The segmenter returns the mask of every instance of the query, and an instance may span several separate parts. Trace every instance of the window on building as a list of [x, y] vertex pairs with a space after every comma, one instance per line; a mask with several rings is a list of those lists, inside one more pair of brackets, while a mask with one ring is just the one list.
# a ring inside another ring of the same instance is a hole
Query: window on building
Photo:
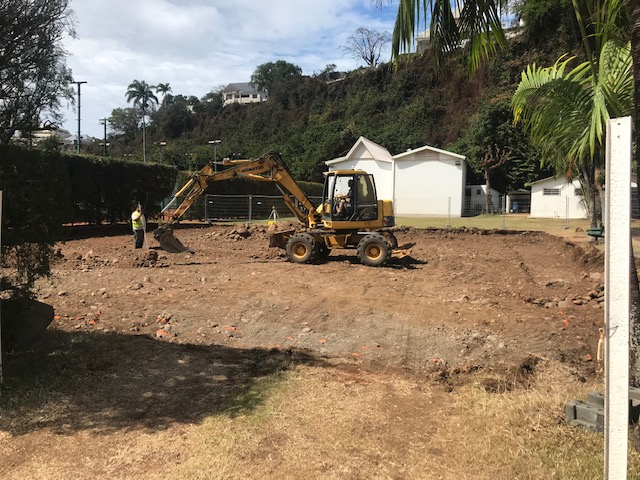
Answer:
[[574, 191], [574, 196], [578, 196], [581, 197], [583, 196], [583, 192], [582, 189], [576, 188]]
[[476, 195], [482, 195], [482, 189], [478, 188], [476, 191]]
[[469, 188], [465, 188], [465, 196], [467, 197], [471, 197], [471, 189]]
[[543, 191], [543, 196], [560, 196], [560, 189], [558, 188], [544, 188]]

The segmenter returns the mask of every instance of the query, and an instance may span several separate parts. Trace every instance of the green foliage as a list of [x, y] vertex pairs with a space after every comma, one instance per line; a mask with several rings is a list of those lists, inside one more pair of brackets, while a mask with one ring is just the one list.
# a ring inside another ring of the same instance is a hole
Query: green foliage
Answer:
[[301, 67], [282, 60], [277, 60], [279, 61], [266, 63], [258, 66], [251, 76], [250, 83], [257, 90], [266, 90], [271, 91], [275, 85], [284, 80], [295, 77], [300, 77], [302, 73]]
[[31, 295], [34, 283], [38, 277], [49, 275], [49, 261], [54, 243], [59, 237], [60, 227], [70, 216], [70, 206], [71, 186], [67, 175], [65, 162], [59, 152], [53, 151], [27, 150], [10, 146], [3, 146], [0, 151], [3, 160], [0, 164], [0, 189], [3, 193], [2, 224], [2, 266], [6, 269], [0, 285], [1, 296], [18, 298]]
[[483, 183], [483, 170], [481, 163], [490, 145], [503, 151], [510, 151], [509, 160], [503, 167], [492, 172], [492, 187], [502, 192], [523, 188], [530, 182], [552, 173], [549, 169], [544, 173], [541, 169], [541, 157], [539, 151], [531, 145], [529, 138], [520, 125], [514, 125], [510, 103], [504, 99], [481, 105], [470, 129], [452, 146], [452, 150], [467, 157], [467, 162], [473, 173], [467, 177], [470, 183]]
[[175, 183], [176, 171], [173, 167], [162, 165], [107, 159], [103, 157], [91, 157], [67, 156], [69, 177], [72, 185], [74, 211], [72, 219], [76, 222], [100, 223], [104, 221], [115, 222], [128, 220], [132, 207], [139, 202], [144, 206], [149, 217], [159, 212], [162, 199], [169, 195]]
[[65, 61], [66, 53], [63, 46], [64, 35], [72, 31], [72, 12], [69, 7], [69, 0], [2, 0], [0, 7], [0, 144], [7, 144], [16, 130], [27, 132], [39, 127], [42, 116], [48, 115], [58, 120], [58, 110], [62, 99], [71, 99], [72, 92], [69, 86], [71, 79], [71, 72], [67, 69]]
[[[530, 45], [535, 46], [546, 43], [550, 35], [554, 37], [557, 43], [566, 47], [575, 44], [581, 40], [579, 27], [576, 21], [573, 5], [573, 0], [528, 0], [519, 2], [516, 6], [517, 15], [523, 20], [524, 25], [523, 29]], [[579, 0], [579, 3], [585, 4], [585, 0]]]
[[110, 131], [115, 134], [123, 135], [128, 139], [133, 139], [138, 131], [142, 117], [140, 109], [132, 108], [117, 108], [113, 110], [109, 119]]

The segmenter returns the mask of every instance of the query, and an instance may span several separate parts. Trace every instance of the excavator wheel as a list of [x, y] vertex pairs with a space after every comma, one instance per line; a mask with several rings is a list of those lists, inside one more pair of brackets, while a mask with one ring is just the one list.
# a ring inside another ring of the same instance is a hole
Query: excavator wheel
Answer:
[[386, 239], [381, 234], [369, 234], [362, 238], [357, 247], [358, 256], [362, 264], [369, 266], [381, 266], [387, 261], [390, 255], [390, 247]]
[[286, 248], [287, 258], [294, 263], [308, 263], [314, 261], [317, 257], [317, 249], [315, 239], [311, 235], [304, 233], [299, 233], [292, 236], [287, 243]]

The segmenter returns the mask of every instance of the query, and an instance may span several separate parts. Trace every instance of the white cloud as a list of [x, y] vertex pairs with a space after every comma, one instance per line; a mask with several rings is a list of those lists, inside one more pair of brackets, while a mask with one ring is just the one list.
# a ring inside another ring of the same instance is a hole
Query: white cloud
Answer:
[[[82, 88], [82, 132], [98, 137], [103, 134], [97, 120], [109, 115], [114, 108], [127, 106], [124, 95], [128, 85], [135, 79], [144, 80], [151, 84], [170, 83], [174, 94], [202, 96], [219, 86], [234, 82], [247, 81], [257, 66], [268, 61], [285, 60], [301, 67], [305, 75], [319, 72], [328, 64], [335, 63], [339, 70], [351, 70], [359, 65], [354, 59], [344, 56], [340, 48], [358, 27], [365, 26], [391, 32], [395, 15], [395, 4], [381, 9], [374, 7], [370, 0], [73, 0], [71, 5], [76, 14], [78, 38], [67, 40], [65, 44], [70, 54], [67, 65], [74, 71], [74, 79], [88, 81]], [[71, 108], [66, 113], [65, 127], [74, 133], [77, 129], [77, 115]]]

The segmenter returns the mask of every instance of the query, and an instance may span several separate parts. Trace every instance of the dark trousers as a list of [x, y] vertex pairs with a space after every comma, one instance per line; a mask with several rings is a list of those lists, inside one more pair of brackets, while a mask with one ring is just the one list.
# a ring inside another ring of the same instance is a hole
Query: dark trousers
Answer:
[[138, 249], [143, 247], [144, 237], [144, 230], [142, 229], [135, 229], [134, 231], [133, 229], [135, 249]]

